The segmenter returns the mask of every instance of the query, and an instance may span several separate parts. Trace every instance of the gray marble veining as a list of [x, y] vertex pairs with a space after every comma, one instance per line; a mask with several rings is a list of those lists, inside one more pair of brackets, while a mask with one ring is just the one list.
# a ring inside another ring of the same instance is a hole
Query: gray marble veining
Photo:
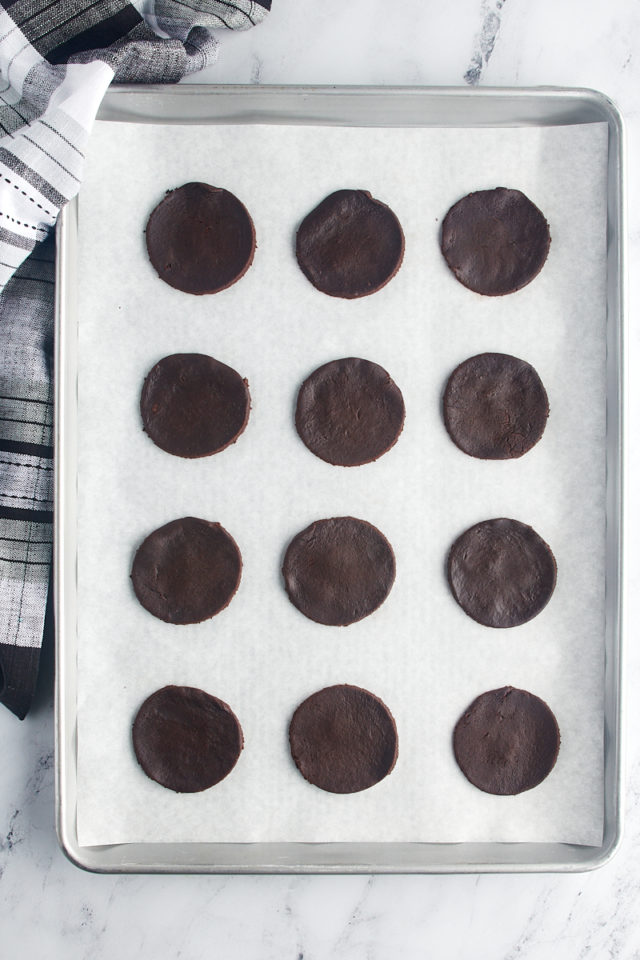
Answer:
[[482, 74], [492, 55], [500, 31], [502, 9], [506, 0], [482, 0], [482, 24], [476, 39], [474, 51], [472, 55], [470, 64], [464, 75], [465, 82], [473, 86], [478, 85], [482, 78]]

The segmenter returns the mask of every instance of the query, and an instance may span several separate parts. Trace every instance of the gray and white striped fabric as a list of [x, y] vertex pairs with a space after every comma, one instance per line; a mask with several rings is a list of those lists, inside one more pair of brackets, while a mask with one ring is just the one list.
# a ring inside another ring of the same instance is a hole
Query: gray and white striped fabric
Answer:
[[51, 567], [53, 473], [51, 360], [53, 335], [54, 243], [51, 233], [61, 206], [78, 192], [82, 176], [85, 149], [99, 103], [110, 83], [171, 83], [214, 62], [218, 42], [213, 31], [223, 28], [244, 30], [262, 21], [271, 7], [271, 0], [140, 0], [137, 8], [124, 0], [0, 0], [0, 617], [0, 700], [21, 719], [27, 714], [35, 687]]

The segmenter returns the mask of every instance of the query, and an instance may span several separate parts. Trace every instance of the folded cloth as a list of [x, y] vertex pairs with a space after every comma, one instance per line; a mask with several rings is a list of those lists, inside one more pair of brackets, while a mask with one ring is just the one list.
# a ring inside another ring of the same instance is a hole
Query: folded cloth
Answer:
[[151, 0], [139, 9], [123, 0], [0, 0], [0, 387], [0, 701], [22, 719], [29, 709], [36, 682], [50, 572], [53, 515], [52, 406], [51, 363], [53, 334], [54, 240], [51, 233], [61, 206], [77, 193], [81, 182], [85, 149], [98, 106], [110, 83], [171, 83], [214, 62], [217, 45], [215, 29], [246, 29], [260, 22], [270, 9], [271, 0]]

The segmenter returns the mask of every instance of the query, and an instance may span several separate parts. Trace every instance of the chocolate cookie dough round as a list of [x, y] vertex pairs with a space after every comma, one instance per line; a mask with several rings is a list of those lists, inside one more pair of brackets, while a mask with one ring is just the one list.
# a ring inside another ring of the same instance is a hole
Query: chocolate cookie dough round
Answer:
[[329, 362], [315, 370], [303, 383], [298, 394], [295, 421], [298, 433], [305, 444], [317, 457], [333, 465], [356, 466], [374, 461], [386, 453], [396, 442], [404, 425], [405, 409], [402, 394], [386, 370], [377, 364], [360, 358], [346, 358]]
[[191, 517], [184, 517], [170, 522], [152, 532], [142, 543], [135, 554], [131, 574], [133, 588], [142, 606], [159, 619], [172, 624], [189, 624], [201, 622], [214, 616], [229, 604], [240, 583], [242, 567], [240, 551], [232, 537], [219, 523]]
[[454, 598], [471, 618], [486, 626], [500, 628], [518, 626], [534, 618], [546, 606], [554, 590], [556, 581], [556, 563], [550, 548], [531, 527], [514, 519], [500, 518], [481, 522], [469, 528], [452, 545], [448, 559], [448, 579]]
[[179, 793], [191, 793], [203, 791], [223, 780], [235, 766], [243, 747], [243, 735], [239, 721], [229, 706], [224, 702], [202, 690], [192, 687], [171, 685], [158, 690], [145, 700], [135, 718], [132, 731], [133, 745], [138, 762], [148, 777], [165, 787]]
[[287, 548], [282, 569], [285, 587], [290, 600], [305, 616], [318, 623], [335, 626], [345, 626], [361, 620], [373, 612], [383, 603], [391, 589], [395, 578], [395, 557], [391, 546], [382, 533], [370, 523], [351, 517], [340, 517], [316, 521], [295, 536]]
[[151, 369], [144, 382], [141, 394], [140, 407], [144, 429], [155, 444], [168, 453], [185, 458], [205, 457], [220, 452], [233, 443], [244, 430], [248, 421], [250, 406], [248, 383], [232, 368], [207, 355], [195, 354], [175, 354], [163, 358]]
[[547, 258], [551, 240], [548, 223], [540, 210], [519, 190], [500, 187], [494, 189], [478, 191], [465, 196], [450, 208], [443, 221], [441, 236], [441, 249], [448, 266], [462, 284], [475, 292], [489, 296], [499, 296], [515, 292], [530, 283], [541, 270]]
[[546, 778], [555, 765], [560, 745], [560, 734], [556, 718], [547, 704], [536, 696], [526, 691], [507, 686], [484, 693], [475, 700], [460, 718], [454, 730], [453, 745], [456, 760], [463, 773], [470, 782], [484, 792], [497, 795], [514, 795], [534, 788]]
[[234, 194], [224, 189], [199, 182], [191, 182], [170, 191], [151, 213], [146, 228], [146, 241], [149, 258], [159, 277], [171, 286], [185, 292], [198, 295], [217, 293], [229, 287], [245, 274], [253, 260], [256, 245], [254, 224], [247, 210]]
[[541, 380], [535, 369], [527, 362], [507, 354], [495, 353], [484, 353], [467, 359], [453, 371], [446, 386], [443, 401], [443, 411], [445, 426], [452, 440], [462, 451], [476, 458], [501, 460], [521, 457], [536, 444], [544, 432], [549, 412], [548, 398]]
[[300, 772], [307, 781], [326, 791], [339, 794], [355, 793], [375, 785], [392, 771], [398, 755], [398, 739], [395, 721], [388, 708], [377, 696], [359, 687], [343, 684], [325, 688], [311, 695], [298, 706], [290, 723], [289, 738], [292, 757]]
[[365, 190], [343, 189], [329, 195], [305, 217], [296, 233], [296, 256], [302, 272], [318, 290], [330, 296], [349, 299], [359, 298], [376, 292], [388, 283], [400, 268], [404, 253], [404, 236], [401, 225], [392, 210]]

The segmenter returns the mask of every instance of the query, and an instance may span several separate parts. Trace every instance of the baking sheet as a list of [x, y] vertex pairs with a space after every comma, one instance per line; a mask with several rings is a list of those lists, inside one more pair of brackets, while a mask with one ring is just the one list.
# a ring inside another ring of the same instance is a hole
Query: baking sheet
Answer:
[[[400, 841], [531, 840], [599, 844], [602, 836], [604, 555], [606, 124], [538, 129], [424, 130], [267, 127], [169, 127], [97, 124], [80, 201], [78, 824], [80, 844], [204, 840]], [[259, 244], [254, 264], [242, 282], [214, 297], [193, 298], [165, 286], [147, 263], [142, 232], [149, 212], [166, 190], [190, 179], [206, 180], [236, 192], [254, 216]], [[346, 629], [310, 623], [289, 604], [279, 579], [281, 556], [292, 535], [319, 516], [356, 515], [377, 524], [394, 545], [398, 567], [397, 583], [379, 612]], [[394, 773], [368, 792], [345, 797], [326, 794], [305, 783], [288, 757], [287, 723], [296, 704], [321, 686], [341, 681], [366, 686], [385, 700], [397, 720], [401, 751]], [[296, 436], [291, 415], [298, 385], [318, 364], [349, 354], [367, 357], [388, 369], [406, 397], [407, 421], [399, 444], [377, 463], [346, 471], [312, 457]], [[553, 548], [560, 569], [555, 594], [545, 611], [530, 623], [507, 631], [488, 630], [468, 619], [449, 595], [443, 565], [449, 545], [466, 526], [491, 516], [512, 516], [531, 524]], [[443, 264], [437, 243], [439, 222], [451, 203], [468, 191], [499, 185], [518, 186], [538, 204], [550, 221], [553, 239], [549, 261], [533, 284], [508, 298], [481, 298], [460, 287]], [[130, 743], [130, 723], [143, 698], [163, 683], [193, 683], [228, 701], [242, 722], [246, 745], [233, 775], [206, 793], [181, 797], [152, 784], [137, 767]], [[127, 579], [134, 550], [148, 531], [187, 513], [221, 521], [240, 544], [245, 567], [240, 591], [226, 611], [201, 626], [175, 627], [155, 620], [137, 604]], [[156, 448], [141, 430], [137, 406], [142, 378], [167, 352], [209, 352], [248, 377], [254, 402], [250, 423], [237, 444], [212, 459], [180, 462]], [[297, 223], [326, 193], [343, 186], [362, 187], [392, 206], [406, 230], [407, 250], [399, 275], [374, 297], [342, 302], [325, 297], [308, 284], [294, 263], [293, 237]], [[486, 463], [467, 458], [451, 443], [441, 422], [439, 402], [445, 379], [458, 362], [483, 349], [513, 353], [535, 364], [550, 395], [551, 415], [542, 442], [519, 461]], [[454, 763], [449, 740], [457, 717], [477, 693], [506, 684], [525, 687], [549, 702], [563, 733], [559, 760], [551, 776], [534, 791], [512, 798], [489, 797], [469, 785]]]

